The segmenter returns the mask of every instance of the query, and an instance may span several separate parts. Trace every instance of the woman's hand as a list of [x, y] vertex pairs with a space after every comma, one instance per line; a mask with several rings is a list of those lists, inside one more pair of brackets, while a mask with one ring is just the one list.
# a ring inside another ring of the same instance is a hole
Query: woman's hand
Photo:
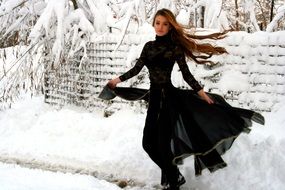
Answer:
[[115, 78], [111, 80], [108, 80], [110, 81], [106, 84], [112, 89], [114, 89], [115, 88], [117, 84], [121, 82], [120, 78]]
[[202, 88], [201, 90], [197, 92], [198, 94], [201, 98], [201, 99], [205, 100], [208, 104], [213, 104], [214, 102], [204, 91]]

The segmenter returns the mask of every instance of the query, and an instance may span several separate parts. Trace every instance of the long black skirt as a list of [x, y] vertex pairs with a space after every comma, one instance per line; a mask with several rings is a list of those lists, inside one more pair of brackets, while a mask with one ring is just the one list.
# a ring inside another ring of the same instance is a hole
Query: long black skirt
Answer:
[[[203, 100], [192, 90], [183, 90], [173, 87], [168, 87], [155, 90], [161, 90], [162, 95], [160, 101], [155, 103], [163, 105], [161, 106], [168, 109], [163, 111], [164, 114], [160, 115], [159, 119], [164, 121], [159, 123], [169, 124], [172, 130], [171, 141], [169, 145], [174, 156], [172, 161], [174, 165], [182, 164], [184, 158], [194, 155], [195, 175], [201, 175], [203, 169], [208, 168], [211, 173], [219, 169], [225, 167], [226, 165], [221, 156], [223, 154], [231, 147], [235, 139], [243, 132], [248, 133], [253, 121], [258, 123], [264, 125], [264, 117], [260, 114], [251, 110], [241, 108], [233, 107], [230, 105], [219, 95], [211, 93], [206, 93], [211, 97], [215, 104], [209, 104]], [[144, 100], [149, 101], [151, 90], [135, 88], [118, 87], [113, 90], [110, 89], [106, 86], [98, 97], [105, 100], [110, 100], [117, 96], [130, 101], [139, 100]]]

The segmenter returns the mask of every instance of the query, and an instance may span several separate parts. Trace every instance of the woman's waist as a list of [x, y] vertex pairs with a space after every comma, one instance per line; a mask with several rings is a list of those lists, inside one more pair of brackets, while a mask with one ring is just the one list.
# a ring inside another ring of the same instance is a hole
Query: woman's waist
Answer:
[[169, 82], [151, 82], [150, 85], [150, 90], [155, 89], [159, 89], [157, 90], [162, 89], [169, 89], [174, 88], [173, 83], [172, 85], [171, 81], [167, 81]]

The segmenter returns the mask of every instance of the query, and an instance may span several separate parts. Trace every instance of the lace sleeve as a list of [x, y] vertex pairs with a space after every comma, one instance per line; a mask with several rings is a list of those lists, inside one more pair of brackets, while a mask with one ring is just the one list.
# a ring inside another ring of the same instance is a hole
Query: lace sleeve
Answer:
[[146, 43], [139, 58], [133, 68], [132, 68], [128, 71], [120, 76], [119, 77], [122, 82], [131, 78], [138, 74], [142, 69], [144, 67], [146, 59], [146, 52], [148, 48], [148, 43]]
[[185, 58], [185, 54], [181, 51], [183, 50], [176, 49], [176, 51], [177, 55], [176, 60], [180, 69], [182, 73], [183, 78], [192, 89], [196, 92], [197, 92], [203, 88], [201, 86], [191, 73], [188, 67]]

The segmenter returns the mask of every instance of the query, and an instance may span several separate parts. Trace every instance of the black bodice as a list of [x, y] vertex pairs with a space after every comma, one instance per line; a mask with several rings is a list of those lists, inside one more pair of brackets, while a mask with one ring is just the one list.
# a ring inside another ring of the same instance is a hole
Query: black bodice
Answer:
[[171, 84], [171, 73], [173, 69], [175, 62], [177, 62], [182, 73], [184, 79], [191, 87], [194, 91], [198, 91], [202, 88], [198, 82], [195, 79], [191, 73], [186, 63], [185, 56], [181, 48], [177, 44], [173, 43], [169, 35], [163, 36], [156, 36], [156, 41], [150, 41], [146, 43], [139, 58], [134, 67], [124, 74], [119, 77], [122, 82], [138, 74], [145, 65], [148, 68], [151, 85], [158, 86], [162, 86], [166, 84]]

